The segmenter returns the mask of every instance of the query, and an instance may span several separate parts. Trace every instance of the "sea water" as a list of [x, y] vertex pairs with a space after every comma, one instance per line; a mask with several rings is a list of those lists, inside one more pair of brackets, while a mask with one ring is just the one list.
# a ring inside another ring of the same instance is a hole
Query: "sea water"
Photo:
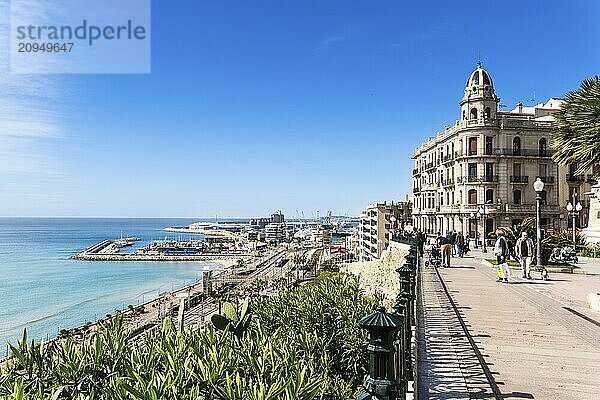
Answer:
[[71, 256], [102, 240], [133, 236], [143, 239], [135, 247], [146, 245], [149, 241], [166, 238], [200, 239], [197, 235], [168, 234], [161, 229], [170, 226], [185, 226], [198, 220], [184, 219], [102, 219], [80, 218], [0, 218], [0, 347], [0, 358], [6, 354], [6, 343], [17, 343], [26, 327], [29, 338], [42, 339], [56, 336], [59, 330], [78, 326], [90, 321], [94, 321], [129, 305], [136, 305], [155, 297], [161, 292], [173, 290], [194, 282], [200, 279], [204, 268], [219, 269], [219, 265], [209, 262], [100, 262], [70, 260]]

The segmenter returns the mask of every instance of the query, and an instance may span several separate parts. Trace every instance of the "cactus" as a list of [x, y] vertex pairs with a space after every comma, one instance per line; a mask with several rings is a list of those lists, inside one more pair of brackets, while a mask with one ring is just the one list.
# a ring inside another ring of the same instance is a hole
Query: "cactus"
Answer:
[[241, 305], [239, 315], [234, 304], [230, 302], [225, 302], [222, 308], [223, 314], [213, 314], [211, 317], [211, 321], [214, 327], [218, 330], [228, 330], [234, 333], [238, 337], [242, 337], [246, 330], [249, 328], [251, 320], [251, 315], [248, 311], [249, 307], [249, 300], [247, 297]]

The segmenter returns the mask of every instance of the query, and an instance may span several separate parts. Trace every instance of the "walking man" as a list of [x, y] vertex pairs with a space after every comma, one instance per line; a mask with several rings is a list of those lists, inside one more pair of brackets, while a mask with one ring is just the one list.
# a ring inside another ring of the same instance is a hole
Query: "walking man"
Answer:
[[445, 267], [450, 267], [451, 252], [451, 248], [450, 239], [447, 237], [445, 237], [440, 234], [437, 240], [437, 244], [440, 246], [442, 257], [442, 266]]
[[517, 241], [515, 247], [515, 253], [520, 263], [523, 274], [523, 279], [532, 279], [530, 274], [530, 270], [532, 259], [534, 252], [534, 248], [533, 241], [528, 236], [528, 232], [522, 232], [521, 237]]
[[499, 228], [496, 232], [497, 238], [494, 249], [494, 253], [496, 256], [497, 260], [498, 278], [497, 282], [503, 282], [508, 283], [511, 277], [511, 273], [508, 265], [506, 259], [509, 253], [508, 245], [506, 240], [504, 236], [504, 230]]

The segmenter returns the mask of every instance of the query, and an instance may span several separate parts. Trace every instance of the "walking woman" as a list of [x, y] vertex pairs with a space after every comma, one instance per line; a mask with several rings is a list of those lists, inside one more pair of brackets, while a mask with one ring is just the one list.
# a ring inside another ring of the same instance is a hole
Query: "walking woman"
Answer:
[[504, 230], [499, 228], [496, 232], [497, 238], [494, 249], [494, 252], [497, 258], [498, 282], [503, 282], [508, 283], [511, 277], [511, 273], [508, 265], [506, 259], [509, 253], [507, 242], [504, 236]]

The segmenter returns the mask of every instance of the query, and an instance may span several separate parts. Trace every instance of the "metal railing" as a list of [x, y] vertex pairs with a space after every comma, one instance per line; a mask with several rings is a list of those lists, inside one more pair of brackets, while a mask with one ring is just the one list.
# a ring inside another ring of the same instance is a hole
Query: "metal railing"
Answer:
[[510, 182], [513, 183], [520, 183], [527, 184], [529, 181], [529, 176], [523, 176], [515, 175], [511, 175], [510, 178]]
[[369, 365], [368, 374], [364, 383], [365, 392], [359, 396], [359, 400], [376, 399], [405, 400], [409, 388], [408, 381], [415, 381], [416, 354], [413, 354], [413, 346], [412, 327], [416, 325], [416, 287], [419, 262], [419, 253], [416, 239], [394, 235], [393, 239], [399, 242], [410, 245], [409, 253], [405, 258], [405, 263], [395, 271], [399, 274], [400, 290], [391, 313], [387, 312], [384, 307], [380, 307], [373, 313], [361, 319], [358, 324], [368, 331], [369, 343], [367, 350], [369, 354]]

